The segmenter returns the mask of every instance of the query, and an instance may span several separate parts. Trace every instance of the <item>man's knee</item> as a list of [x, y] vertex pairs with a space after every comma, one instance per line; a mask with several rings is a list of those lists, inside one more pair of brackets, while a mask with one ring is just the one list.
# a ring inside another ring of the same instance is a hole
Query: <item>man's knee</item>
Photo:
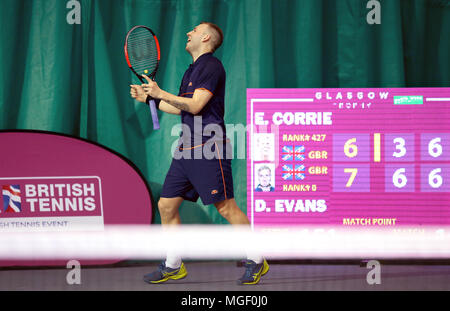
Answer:
[[161, 214], [171, 216], [169, 215], [173, 215], [178, 211], [179, 205], [178, 201], [173, 199], [160, 198], [160, 199], [158, 202], [158, 209], [160, 213]]
[[237, 211], [236, 210], [237, 205], [230, 199], [231, 200], [227, 200], [216, 203], [215, 206], [218, 212], [225, 218], [229, 217], [230, 216]]
[[220, 215], [225, 218], [229, 218], [227, 217], [229, 216], [231, 212], [230, 213], [230, 208], [225, 205], [221, 206], [216, 206], [216, 208]]

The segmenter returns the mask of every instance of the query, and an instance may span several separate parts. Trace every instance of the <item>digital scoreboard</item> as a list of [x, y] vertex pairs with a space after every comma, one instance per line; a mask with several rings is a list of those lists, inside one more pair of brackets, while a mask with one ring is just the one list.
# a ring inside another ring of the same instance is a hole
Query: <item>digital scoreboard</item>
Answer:
[[247, 89], [248, 154], [247, 163], [248, 216], [253, 226], [269, 226], [330, 225], [343, 228], [354, 227], [364, 227], [433, 226], [450, 224], [450, 88], [396, 88], [346, 89]]

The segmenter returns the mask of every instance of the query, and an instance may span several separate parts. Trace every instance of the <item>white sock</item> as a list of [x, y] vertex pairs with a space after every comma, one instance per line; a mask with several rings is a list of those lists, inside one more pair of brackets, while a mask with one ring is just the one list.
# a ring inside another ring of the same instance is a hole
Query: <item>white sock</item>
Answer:
[[254, 261], [256, 264], [260, 264], [262, 263], [264, 258], [263, 257], [258, 255], [252, 256], [248, 255], [250, 256], [247, 256], [247, 259], [250, 260]]
[[168, 255], [165, 262], [166, 267], [168, 267], [174, 269], [181, 267], [182, 260], [181, 257], [173, 255]]

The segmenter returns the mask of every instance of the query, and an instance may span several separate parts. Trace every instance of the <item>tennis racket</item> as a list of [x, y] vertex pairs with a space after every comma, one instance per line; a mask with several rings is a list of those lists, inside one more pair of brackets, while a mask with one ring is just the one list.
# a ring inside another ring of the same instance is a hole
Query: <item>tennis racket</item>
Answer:
[[[142, 83], [146, 83], [142, 75], [146, 75], [153, 80], [157, 71], [160, 59], [160, 46], [157, 37], [151, 29], [145, 26], [135, 26], [127, 33], [124, 48], [125, 56], [129, 67]], [[159, 123], [156, 106], [153, 98], [148, 95], [147, 102], [149, 105], [153, 123], [153, 128], [156, 130], [160, 128]]]

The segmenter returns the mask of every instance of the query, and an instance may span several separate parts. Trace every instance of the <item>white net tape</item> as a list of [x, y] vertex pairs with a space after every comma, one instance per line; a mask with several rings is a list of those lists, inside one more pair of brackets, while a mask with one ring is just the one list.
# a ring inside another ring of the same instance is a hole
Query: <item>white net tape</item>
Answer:
[[204, 259], [244, 258], [249, 254], [261, 254], [267, 258], [290, 259], [315, 258], [351, 259], [370, 258], [426, 258], [435, 259], [450, 258], [450, 228], [438, 228], [430, 227], [391, 229], [355, 229], [304, 227], [300, 228], [256, 228], [252, 231], [247, 227], [216, 225], [185, 225], [171, 228], [156, 225], [152, 226], [108, 226], [102, 231], [54, 232], [3, 232], [0, 236], [0, 259], [64, 259], [68, 258], [87, 259], [160, 259], [165, 257], [168, 252], [175, 253], [183, 258]]

